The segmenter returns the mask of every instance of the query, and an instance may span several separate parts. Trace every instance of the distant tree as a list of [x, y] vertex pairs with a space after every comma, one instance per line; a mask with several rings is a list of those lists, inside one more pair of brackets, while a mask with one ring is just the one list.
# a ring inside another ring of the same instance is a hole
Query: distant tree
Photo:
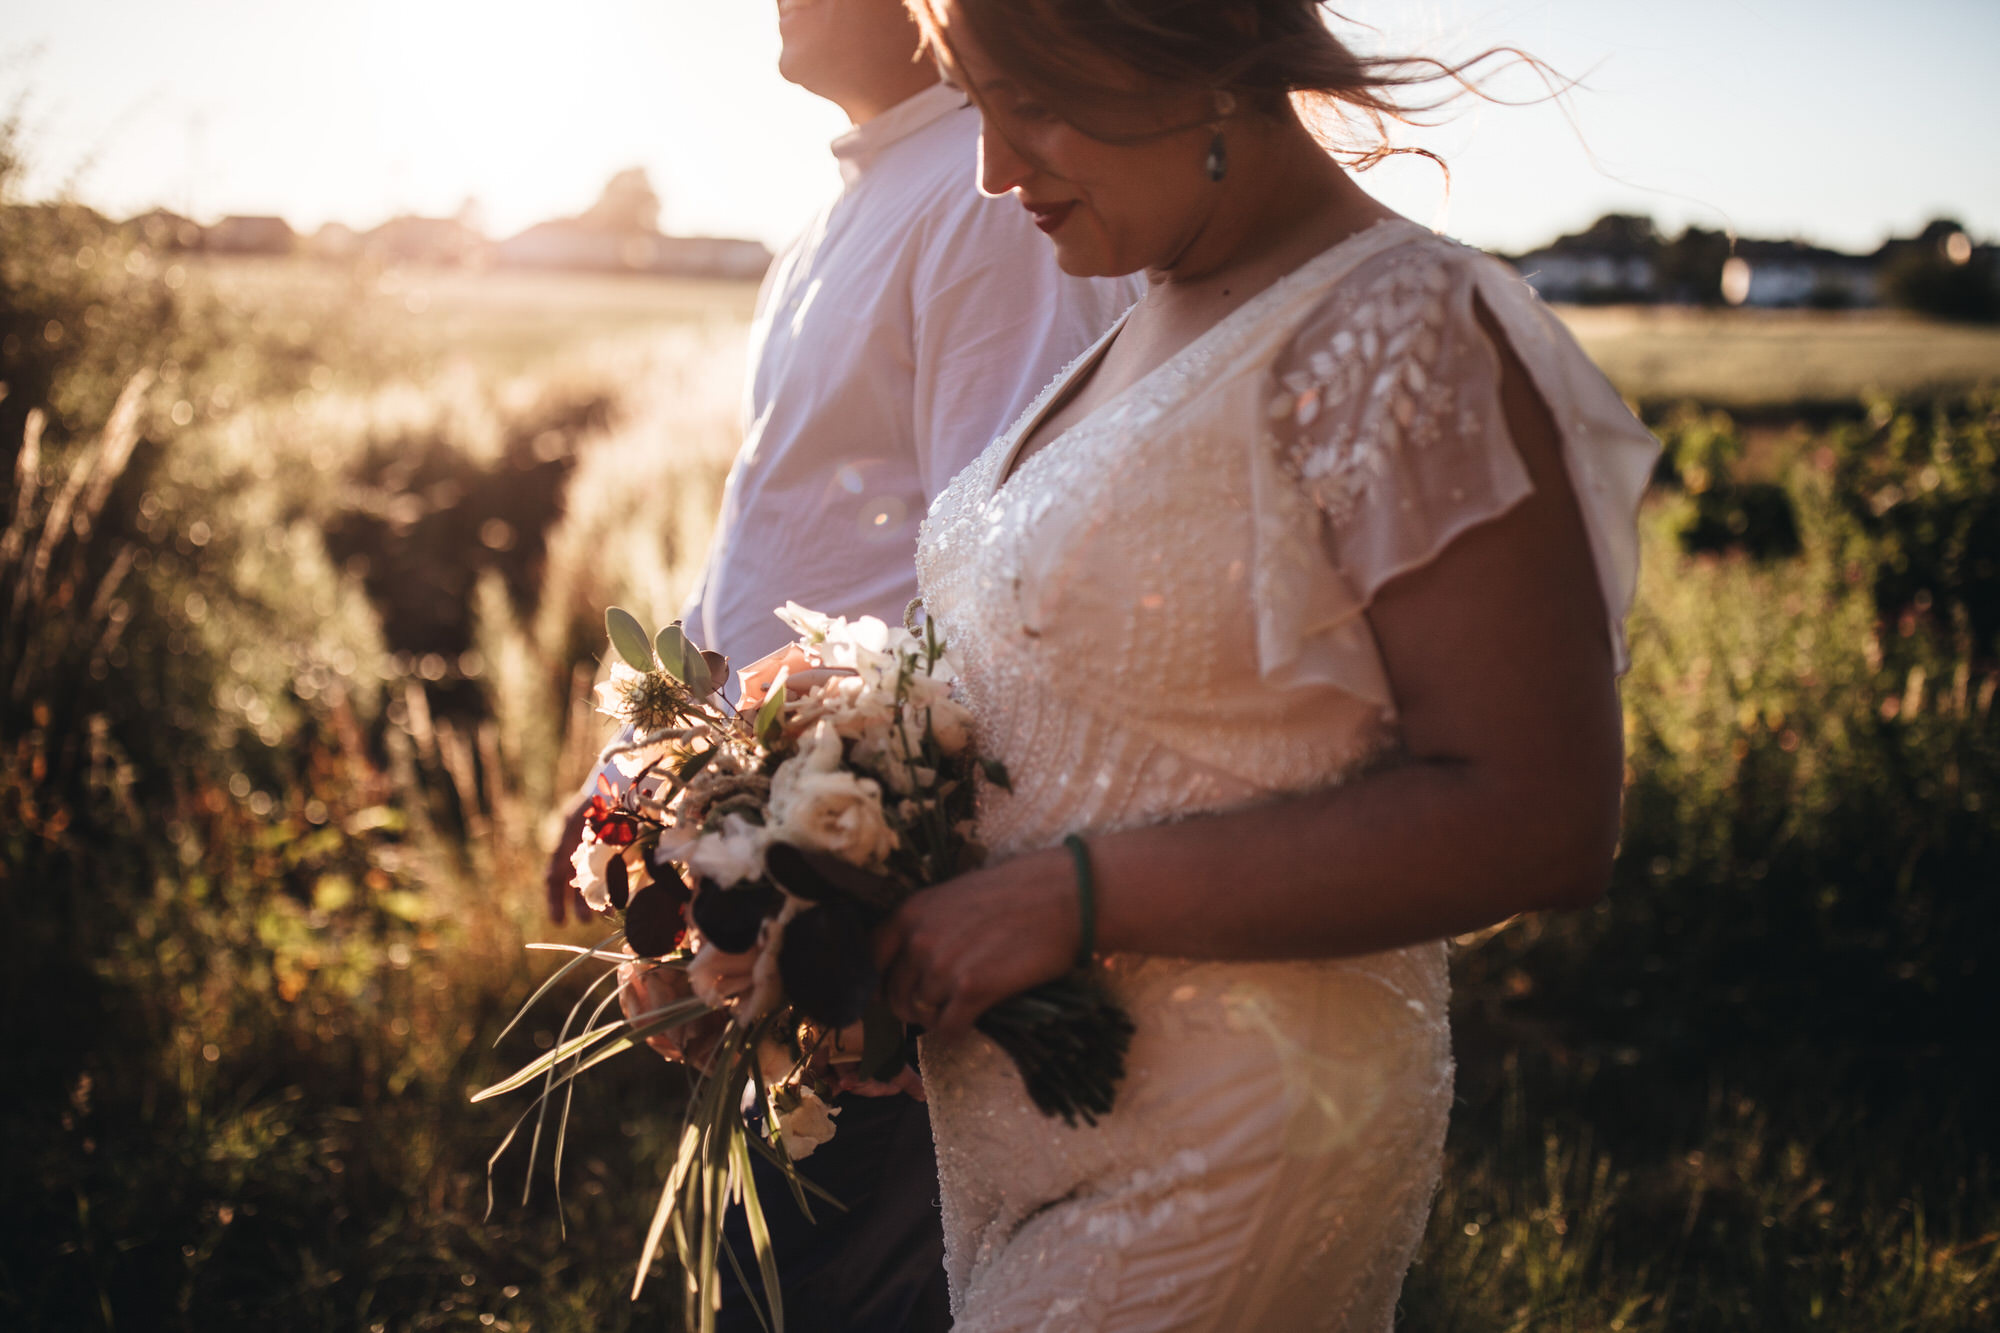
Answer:
[[658, 230], [661, 202], [643, 166], [620, 171], [608, 182], [596, 204], [584, 214], [583, 221], [595, 227], [614, 232], [654, 232]]
[[2000, 321], [2000, 280], [1989, 251], [1982, 254], [1955, 220], [1942, 219], [1931, 222], [1915, 241], [1897, 244], [1886, 257], [1880, 287], [1887, 302], [1936, 318], [1988, 322]]
[[1600, 217], [1574, 239], [1596, 248], [1616, 253], [1653, 254], [1658, 252], [1662, 241], [1654, 220], [1646, 215], [1607, 214]]
[[1712, 305], [1722, 304], [1722, 273], [1731, 251], [1731, 242], [1726, 233], [1689, 226], [1678, 237], [1663, 246], [1656, 261], [1657, 288], [1663, 298], [1673, 302]]

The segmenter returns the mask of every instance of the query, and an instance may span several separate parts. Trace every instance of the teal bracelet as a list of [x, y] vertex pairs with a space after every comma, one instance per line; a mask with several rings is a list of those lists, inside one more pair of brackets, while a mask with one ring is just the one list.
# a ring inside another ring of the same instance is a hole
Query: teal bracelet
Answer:
[[1094, 876], [1088, 847], [1081, 835], [1069, 834], [1063, 841], [1070, 852], [1076, 868], [1076, 883], [1081, 929], [1075, 964], [1078, 969], [1087, 968], [1091, 962], [1095, 951], [1096, 912]]

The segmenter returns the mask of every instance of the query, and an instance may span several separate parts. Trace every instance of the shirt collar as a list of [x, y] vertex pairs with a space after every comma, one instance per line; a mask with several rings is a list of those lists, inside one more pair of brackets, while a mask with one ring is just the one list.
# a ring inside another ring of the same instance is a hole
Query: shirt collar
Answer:
[[853, 185], [884, 150], [965, 104], [963, 93], [939, 83], [930, 86], [864, 123], [853, 127], [834, 139], [829, 147], [839, 163], [844, 185]]

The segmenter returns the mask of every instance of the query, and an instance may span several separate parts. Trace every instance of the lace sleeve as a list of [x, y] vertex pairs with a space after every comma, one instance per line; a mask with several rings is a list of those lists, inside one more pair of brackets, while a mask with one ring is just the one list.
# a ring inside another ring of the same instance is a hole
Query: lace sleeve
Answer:
[[1475, 255], [1421, 244], [1386, 256], [1372, 271], [1340, 285], [1307, 316], [1270, 366], [1264, 388], [1260, 437], [1270, 464], [1256, 495], [1262, 558], [1258, 592], [1260, 661], [1267, 678], [1338, 686], [1389, 709], [1393, 703], [1363, 611], [1390, 579], [1429, 562], [1462, 531], [1505, 512], [1532, 492], [1530, 478], [1508, 432], [1500, 403], [1500, 360], [1475, 316]]

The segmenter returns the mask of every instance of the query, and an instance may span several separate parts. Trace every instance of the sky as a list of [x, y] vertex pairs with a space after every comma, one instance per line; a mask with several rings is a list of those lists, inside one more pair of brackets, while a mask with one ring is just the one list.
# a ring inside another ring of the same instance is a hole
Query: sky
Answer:
[[[35, 196], [67, 191], [119, 217], [162, 203], [206, 221], [228, 213], [282, 214], [304, 231], [334, 219], [364, 228], [398, 213], [455, 214], [470, 200], [491, 236], [585, 209], [614, 171], [643, 165], [662, 197], [667, 231], [754, 237], [782, 246], [839, 186], [826, 143], [846, 125], [840, 111], [779, 79], [774, 0], [346, 0], [0, 0], [0, 102], [22, 99]], [[1561, 103], [1509, 108], [1468, 101], [1448, 124], [1404, 136], [1451, 163], [1450, 192], [1435, 167], [1403, 158], [1361, 178], [1392, 206], [1478, 246], [1518, 252], [1609, 211], [1652, 213], [1669, 233], [1689, 224], [1864, 250], [1946, 214], [1987, 240], [2000, 234], [2000, 0], [1905, 0], [1896, 6], [1813, 0], [1348, 0], [1342, 31], [1362, 50], [1462, 57], [1497, 44], [1518, 45], [1580, 83]], [[1518, 99], [1540, 85], [1503, 75], [1491, 91]]]

